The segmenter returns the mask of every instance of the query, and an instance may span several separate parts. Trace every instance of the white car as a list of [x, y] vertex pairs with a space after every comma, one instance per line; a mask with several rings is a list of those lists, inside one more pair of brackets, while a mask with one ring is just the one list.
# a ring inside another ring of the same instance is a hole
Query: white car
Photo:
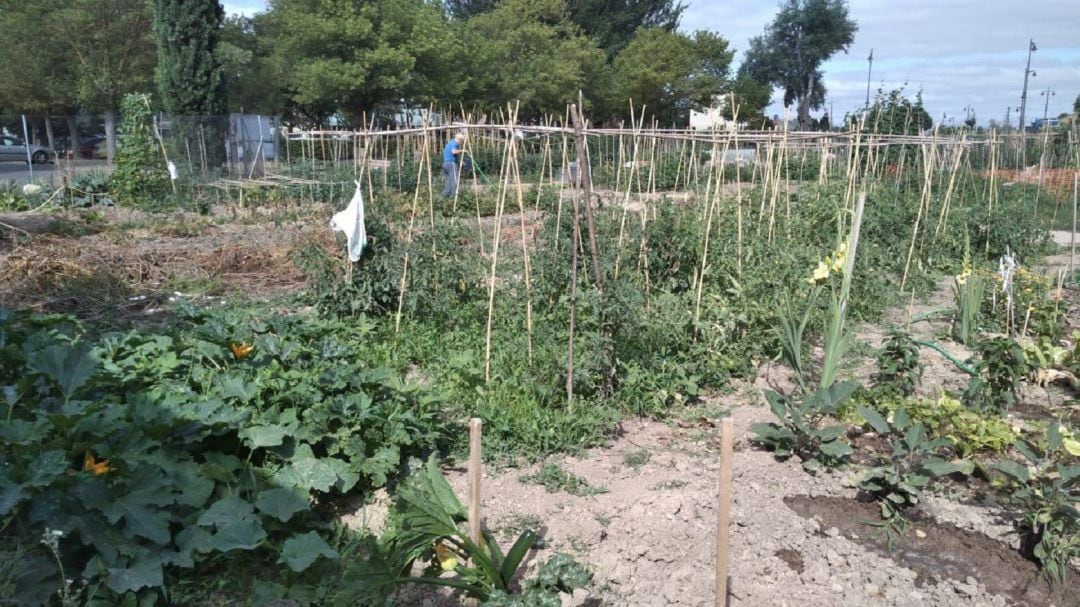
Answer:
[[[28, 155], [27, 147], [21, 139], [9, 136], [0, 136], [0, 161], [18, 161], [27, 162]], [[48, 163], [55, 155], [52, 149], [46, 146], [35, 145], [31, 144], [29, 147], [29, 156], [34, 164], [41, 164]]]

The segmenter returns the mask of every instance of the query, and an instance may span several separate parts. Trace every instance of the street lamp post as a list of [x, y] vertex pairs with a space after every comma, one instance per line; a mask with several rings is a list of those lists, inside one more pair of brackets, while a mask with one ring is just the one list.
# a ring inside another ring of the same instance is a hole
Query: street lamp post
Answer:
[[1036, 51], [1037, 47], [1033, 41], [1034, 40], [1029, 40], [1029, 49], [1027, 61], [1027, 65], [1025, 69], [1024, 84], [1021, 98], [1020, 115], [1020, 126], [1022, 130], [1025, 126], [1026, 102], [1029, 75], [1032, 76], [1036, 75], [1030, 70], [1032, 52]]
[[1026, 166], [1026, 132], [1025, 127], [1026, 99], [1029, 75], [1034, 76], [1035, 74], [1030, 70], [1032, 53], [1038, 49], [1033, 39], [1029, 39], [1029, 49], [1025, 71], [1023, 90], [1022, 92], [1019, 119], [1019, 125], [1021, 136], [1021, 161], [1022, 165]]
[[1040, 95], [1045, 97], [1043, 122], [1045, 127], [1048, 116], [1048, 105], [1050, 97], [1056, 95], [1056, 92], [1052, 90], [1048, 87], [1046, 90], [1041, 92]]
[[869, 107], [870, 89], [871, 76], [872, 70], [873, 54], [873, 50], [872, 48], [868, 57], [868, 74], [866, 94], [866, 98], [864, 111], [868, 111]]

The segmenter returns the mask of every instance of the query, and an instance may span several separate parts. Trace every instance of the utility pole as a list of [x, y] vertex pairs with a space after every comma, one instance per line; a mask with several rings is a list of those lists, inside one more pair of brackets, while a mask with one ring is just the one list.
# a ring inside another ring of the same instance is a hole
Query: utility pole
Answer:
[[1048, 116], [1048, 105], [1050, 97], [1056, 95], [1056, 92], [1052, 90], [1048, 87], [1046, 90], [1041, 92], [1040, 95], [1046, 97], [1044, 105], [1044, 111], [1043, 122], [1045, 127]]
[[1019, 119], [1019, 125], [1021, 136], [1021, 164], [1026, 167], [1026, 127], [1025, 123], [1026, 107], [1026, 100], [1029, 76], [1036, 75], [1030, 70], [1032, 52], [1038, 51], [1033, 39], [1029, 39], [1029, 49], [1025, 71], [1023, 90], [1022, 92]]
[[873, 55], [873, 49], [871, 49], [868, 58], [868, 74], [866, 94], [866, 100], [865, 104], [864, 111], [868, 111], [869, 107], [870, 89], [871, 75], [872, 71]]
[[1013, 108], [1010, 106], [1006, 108], [1005, 121], [1005, 131], [1009, 130], [1011, 127], [1011, 112]]

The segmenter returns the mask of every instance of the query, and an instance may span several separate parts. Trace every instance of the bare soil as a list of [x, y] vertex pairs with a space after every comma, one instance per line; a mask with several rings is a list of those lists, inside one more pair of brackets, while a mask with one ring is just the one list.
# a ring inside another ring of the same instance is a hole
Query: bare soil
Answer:
[[879, 520], [879, 508], [876, 503], [833, 497], [794, 496], [785, 499], [785, 503], [803, 517], [817, 519], [824, 528], [836, 528], [844, 536], [917, 572], [916, 586], [945, 577], [955, 580], [976, 580], [968, 585], [976, 586], [979, 580], [984, 580], [987, 592], [1002, 595], [1013, 605], [1032, 607], [1054, 603], [1065, 606], [1070, 596], [1080, 596], [1080, 584], [1074, 576], [1061, 585], [1052, 586], [1041, 576], [1035, 563], [1025, 558], [1016, 550], [981, 533], [962, 529], [954, 525], [939, 523], [929, 517], [916, 515], [904, 536], [892, 545], [884, 530], [870, 532], [866, 522]]

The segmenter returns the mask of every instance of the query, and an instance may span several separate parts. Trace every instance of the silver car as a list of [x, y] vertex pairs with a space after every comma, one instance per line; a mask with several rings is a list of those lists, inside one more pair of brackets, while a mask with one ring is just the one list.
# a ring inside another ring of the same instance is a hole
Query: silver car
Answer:
[[[11, 136], [0, 136], [0, 161], [19, 161], [26, 162], [28, 157], [27, 147], [22, 140]], [[50, 147], [31, 144], [29, 147], [29, 156], [34, 164], [41, 164], [49, 162], [54, 156], [54, 152]]]

